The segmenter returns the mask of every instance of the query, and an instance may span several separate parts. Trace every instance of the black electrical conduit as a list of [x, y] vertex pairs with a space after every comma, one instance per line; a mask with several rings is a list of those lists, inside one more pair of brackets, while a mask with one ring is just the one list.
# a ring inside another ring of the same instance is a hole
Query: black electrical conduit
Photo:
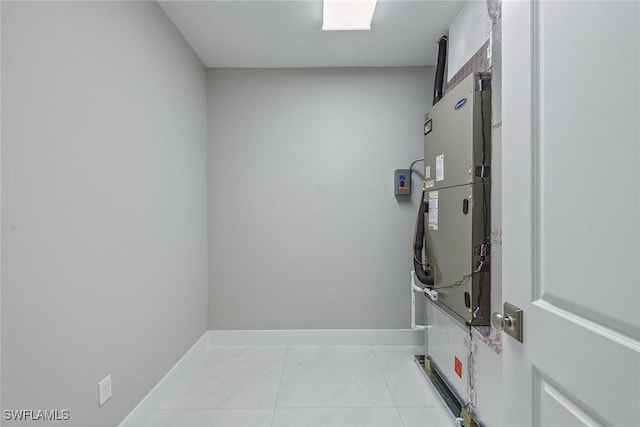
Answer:
[[[424, 224], [425, 215], [428, 210], [428, 204], [424, 201], [426, 193], [423, 189], [418, 215], [416, 221], [413, 246], [413, 261], [415, 273], [418, 280], [426, 286], [434, 286], [434, 278], [427, 259], [423, 259], [423, 253], [425, 233]], [[448, 37], [444, 35], [438, 40], [438, 59], [435, 78], [433, 104], [434, 105], [443, 97], [444, 76], [447, 56], [447, 45]]]
[[448, 39], [446, 35], [443, 35], [438, 42], [438, 56], [434, 88], [433, 105], [434, 105], [443, 97], [444, 75], [447, 57], [447, 41]]
[[416, 221], [413, 246], [413, 259], [414, 269], [416, 276], [420, 282], [427, 286], [434, 286], [434, 279], [427, 260], [423, 261], [423, 252], [425, 232], [424, 224], [425, 220], [424, 220], [427, 209], [427, 204], [424, 200], [426, 194], [424, 189], [423, 191], [420, 203], [420, 207]]

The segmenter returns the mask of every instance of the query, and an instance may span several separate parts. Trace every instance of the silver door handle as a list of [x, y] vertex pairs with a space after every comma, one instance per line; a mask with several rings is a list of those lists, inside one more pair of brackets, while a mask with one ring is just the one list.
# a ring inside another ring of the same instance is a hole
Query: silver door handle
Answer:
[[511, 317], [507, 316], [506, 317], [501, 313], [496, 312], [492, 314], [492, 316], [491, 321], [495, 328], [501, 331], [502, 331], [507, 327], [511, 326], [513, 324], [513, 320]]
[[523, 315], [521, 309], [505, 301], [503, 308], [504, 314], [496, 312], [492, 313], [491, 320], [492, 324], [497, 329], [505, 332], [521, 343], [523, 342]]

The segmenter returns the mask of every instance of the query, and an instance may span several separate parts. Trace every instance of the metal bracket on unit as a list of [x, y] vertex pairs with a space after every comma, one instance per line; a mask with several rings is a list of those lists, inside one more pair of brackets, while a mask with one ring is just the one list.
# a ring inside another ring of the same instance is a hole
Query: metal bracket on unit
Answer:
[[479, 77], [476, 81], [475, 88], [476, 91], [491, 90], [491, 74], [489, 73], [478, 73]]
[[479, 165], [480, 166], [475, 166], [474, 173], [475, 177], [490, 177], [491, 175], [491, 166]]
[[489, 256], [490, 254], [490, 243], [482, 243], [484, 244], [479, 244], [474, 246], [474, 254], [477, 256]]
[[490, 272], [490, 263], [489, 263], [485, 261], [478, 261], [475, 266], [474, 272], [476, 273], [483, 272]]

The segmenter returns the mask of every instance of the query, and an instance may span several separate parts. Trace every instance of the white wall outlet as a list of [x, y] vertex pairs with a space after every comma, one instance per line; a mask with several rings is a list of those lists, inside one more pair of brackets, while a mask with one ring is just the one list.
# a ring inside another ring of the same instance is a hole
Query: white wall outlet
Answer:
[[99, 382], [99, 407], [103, 406], [105, 402], [111, 398], [112, 394], [111, 375], [109, 375], [105, 378]]

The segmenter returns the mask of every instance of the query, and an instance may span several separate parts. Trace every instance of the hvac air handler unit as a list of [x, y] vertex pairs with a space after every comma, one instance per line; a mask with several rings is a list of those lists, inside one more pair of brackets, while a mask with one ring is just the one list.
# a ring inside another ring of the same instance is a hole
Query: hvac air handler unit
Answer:
[[460, 83], [435, 104], [425, 118], [424, 142], [425, 179], [423, 197], [423, 225], [425, 260], [415, 253], [423, 273], [427, 271], [428, 278], [417, 276], [427, 287], [437, 292], [437, 298], [431, 298], [439, 307], [464, 324], [477, 326], [490, 324], [490, 296], [491, 292], [490, 273], [490, 224], [491, 174], [491, 105], [490, 76], [475, 72]]

